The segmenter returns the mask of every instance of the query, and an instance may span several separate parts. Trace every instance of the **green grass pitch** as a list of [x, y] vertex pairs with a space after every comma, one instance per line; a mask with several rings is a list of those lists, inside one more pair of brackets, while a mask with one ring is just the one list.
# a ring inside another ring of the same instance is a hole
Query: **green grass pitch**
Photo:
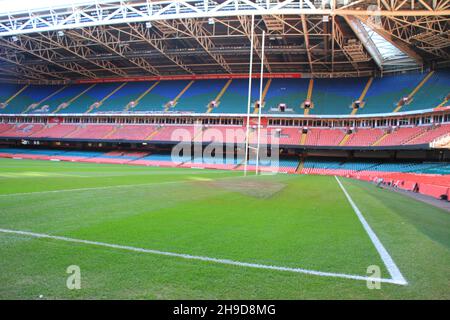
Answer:
[[[251, 176], [244, 178], [242, 172], [190, 169], [139, 167], [135, 166], [0, 159], [0, 229], [23, 231], [158, 251], [142, 252], [87, 243], [78, 243], [0, 231], [0, 299], [7, 299], [64, 299], [286, 299], [450, 299], [450, 216], [447, 212], [364, 182], [340, 178], [341, 182], [408, 282], [408, 286], [381, 282], [381, 289], [368, 289], [366, 281], [332, 276], [327, 274], [341, 274], [368, 277], [367, 268], [372, 265], [380, 266], [382, 279], [390, 279], [389, 272], [378, 252], [334, 177], [293, 175]], [[72, 264], [81, 268], [81, 290], [70, 290], [66, 287], [67, 269]], [[260, 266], [275, 266], [289, 270], [268, 269], [174, 256], [162, 255], [158, 252], [204, 257]], [[322, 273], [318, 275], [289, 271], [298, 268]]]

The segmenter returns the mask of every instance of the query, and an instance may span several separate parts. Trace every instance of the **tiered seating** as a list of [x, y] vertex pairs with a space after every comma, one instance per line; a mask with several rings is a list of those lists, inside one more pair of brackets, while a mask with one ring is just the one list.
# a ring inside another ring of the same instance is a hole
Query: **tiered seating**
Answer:
[[382, 178], [384, 182], [396, 187], [412, 191], [418, 192], [438, 198], [445, 196], [450, 196], [450, 163], [418, 162], [387, 162], [367, 160], [347, 161], [343, 159], [317, 158], [307, 158], [300, 173], [307, 174], [334, 175], [344, 176], [371, 181], [377, 181], [377, 179]]
[[[300, 144], [301, 134], [301, 129], [297, 128], [282, 128], [279, 140], [279, 144], [282, 145], [298, 145]], [[273, 134], [272, 135], [276, 133], [276, 129], [272, 129], [269, 131]]]
[[76, 139], [101, 139], [103, 138], [114, 129], [114, 125], [101, 125], [92, 124], [88, 125], [79, 125], [80, 127], [72, 133], [68, 134], [65, 138]]
[[7, 106], [6, 102], [14, 96], [23, 88], [24, 88], [24, 85], [12, 84], [2, 83], [0, 89], [0, 112], [4, 113], [8, 113], [8, 110], [6, 110]]
[[420, 135], [422, 132], [426, 130], [426, 127], [402, 127], [397, 129], [392, 133], [386, 136], [378, 145], [379, 146], [390, 146], [401, 145], [406, 143], [415, 137]]
[[[0, 109], [3, 113], [21, 113], [25, 111], [28, 113], [50, 113], [50, 107], [45, 107], [46, 105], [45, 99], [54, 93], [63, 88], [63, 86], [57, 85], [30, 85], [24, 90], [3, 109]], [[33, 108], [32, 109], [31, 105], [39, 103], [40, 101], [44, 101], [41, 104]]]
[[[93, 88], [86, 92], [75, 101], [68, 106], [62, 111], [59, 113], [83, 113], [87, 112], [94, 103], [99, 102], [105, 97], [118, 87], [121, 83], [102, 83], [100, 84], [96, 84]], [[93, 112], [97, 112], [101, 111], [101, 107], [98, 109], [94, 109]]]
[[213, 101], [217, 95], [228, 81], [224, 79], [225, 80], [198, 80], [193, 83], [189, 88], [182, 96], [176, 105], [174, 109], [176, 111], [189, 112], [202, 113], [206, 112], [211, 101]]
[[356, 132], [352, 133], [349, 138], [345, 145], [346, 146], [370, 146], [374, 144], [384, 133], [384, 130], [380, 129], [357, 129]]
[[[0, 124], [0, 137], [22, 138], [26, 137], [41, 138], [81, 139], [86, 140], [163, 141], [176, 141], [245, 143], [246, 131], [245, 126], [211, 125], [207, 126], [199, 125], [187, 125], [111, 124], [40, 124]], [[260, 144], [277, 143], [285, 145], [328, 146], [362, 147], [373, 146], [389, 146], [423, 144], [430, 143], [435, 139], [450, 132], [450, 124], [436, 126], [400, 127], [385, 135], [385, 129], [357, 129], [355, 133], [350, 134], [347, 141], [343, 140], [346, 135], [345, 129], [320, 128], [309, 128], [305, 141], [301, 144], [302, 134], [302, 129], [297, 127], [284, 127], [280, 128], [272, 127], [261, 129]], [[257, 144], [257, 129], [251, 126], [249, 134], [249, 143]]]
[[406, 110], [418, 110], [432, 108], [436, 107], [442, 102], [443, 102], [447, 95], [450, 94], [450, 70], [436, 71], [431, 77], [413, 97], [412, 101], [408, 105], [403, 108]]
[[[420, 83], [424, 75], [416, 73], [402, 75], [388, 76], [381, 78], [374, 78], [374, 79], [366, 95], [364, 107], [359, 110], [358, 113], [366, 114], [379, 113], [388, 113], [393, 112], [401, 98], [408, 96], [411, 91]], [[425, 107], [430, 108], [431, 106]]]
[[[220, 100], [218, 107], [213, 109], [212, 113], [247, 113], [248, 89], [248, 80], [238, 79], [234, 79]], [[259, 98], [259, 88], [260, 84], [258, 79], [253, 79], [252, 83], [252, 87], [251, 98], [252, 106]], [[263, 85], [265, 85], [267, 80], [265, 80]], [[253, 106], [251, 110], [253, 112]]]
[[[293, 173], [294, 173], [300, 161], [296, 158], [281, 158], [277, 160], [279, 161], [267, 159], [260, 159], [259, 166], [260, 171], [270, 172]], [[247, 169], [251, 171], [256, 169], [256, 159], [249, 159]], [[239, 167], [238, 169], [243, 169], [243, 167]]]
[[110, 151], [112, 152], [103, 153], [96, 155], [92, 157], [87, 157], [80, 161], [85, 162], [98, 163], [121, 164], [126, 164], [138, 159], [142, 158], [148, 155], [148, 152], [137, 152], [117, 151]]
[[190, 126], [179, 126], [172, 125], [168, 126], [161, 127], [156, 130], [155, 134], [151, 136], [150, 140], [155, 141], [191, 141], [194, 137], [194, 127]]
[[76, 130], [78, 126], [77, 125], [59, 124], [50, 124], [46, 126], [41, 130], [31, 135], [30, 136], [30, 137], [37, 138], [59, 138], [67, 136], [67, 135]]
[[114, 132], [107, 137], [107, 139], [114, 140], [127, 140], [131, 141], [136, 140], [145, 140], [151, 133], [155, 131], [156, 126], [152, 125], [122, 125], [116, 127]]
[[68, 86], [51, 97], [42, 104], [47, 105], [49, 112], [57, 112], [59, 107], [61, 114], [66, 111], [61, 111], [65, 109], [63, 105], [68, 103], [72, 99], [73, 99], [87, 89], [91, 85], [82, 84], [84, 85], [74, 85]]
[[223, 169], [230, 170], [235, 168], [238, 164], [238, 160], [234, 158], [234, 155], [229, 156], [223, 155], [223, 157], [216, 156], [216, 157], [205, 156], [199, 157], [195, 157], [192, 159], [188, 159], [184, 158], [180, 160], [184, 162], [179, 167], [192, 168], [200, 168], [219, 169]]
[[[138, 112], [143, 112], [152, 111], [163, 112], [167, 103], [172, 100], [188, 85], [190, 81], [186, 80], [168, 80], [166, 81], [162, 81], [157, 85], [145, 96], [133, 110], [133, 111]], [[172, 111], [176, 111], [176, 107]]]
[[303, 114], [303, 109], [300, 108], [301, 104], [305, 101], [307, 95], [309, 79], [273, 79], [271, 83], [270, 87], [265, 98], [265, 105], [262, 111], [265, 113], [281, 113], [270, 109], [277, 108], [279, 104], [285, 104], [287, 108], [292, 109], [294, 113]]
[[101, 156], [104, 157], [122, 157], [131, 159], [135, 159], [147, 156], [150, 154], [147, 152], [141, 152], [135, 151], [137, 152], [123, 151], [111, 151], [106, 153], [105, 153]]
[[15, 124], [12, 124], [0, 123], [0, 133], [4, 132], [11, 129], [14, 125]]
[[3, 137], [28, 137], [36, 133], [44, 128], [44, 125], [40, 124], [17, 124], [19, 125], [14, 125], [9, 128], [9, 129], [2, 132], [0, 132], [0, 136]]
[[245, 141], [246, 128], [241, 126], [211, 126], [203, 129], [202, 137], [196, 137], [195, 141], [199, 141], [200, 138], [205, 142], [217, 142], [240, 143], [244, 143]]
[[343, 138], [345, 136], [345, 132], [341, 129], [321, 129], [315, 128], [309, 130], [307, 136], [306, 145], [315, 146], [337, 146]]
[[[65, 87], [60, 85], [29, 85], [5, 106], [1, 105], [20, 91], [25, 86], [13, 84], [4, 84], [0, 87], [0, 113], [21, 113], [25, 111], [32, 113], [58, 112], [63, 113], [85, 113], [90, 106], [111, 94], [98, 108], [93, 108], [90, 112], [163, 112], [168, 102], [176, 98], [192, 80], [163, 80], [159, 82], [150, 81], [122, 83], [72, 84]], [[324, 79], [315, 79], [311, 97], [315, 108], [310, 110], [310, 114], [349, 114], [352, 102], [359, 98], [367, 82], [367, 78], [356, 78]], [[428, 73], [410, 73], [374, 79], [364, 99], [366, 105], [357, 112], [364, 114], [393, 112], [401, 99], [411, 94]], [[307, 97], [309, 79], [273, 79], [265, 97], [264, 113], [278, 113], [276, 109], [282, 102], [295, 113], [302, 114], [301, 104]], [[211, 79], [209, 80], [195, 80], [184, 93], [171, 111], [206, 113], [209, 102], [215, 99], [228, 80], [224, 79]], [[450, 70], [438, 70], [417, 90], [408, 104], [404, 105], [400, 111], [431, 109], [441, 104], [449, 93]], [[248, 79], [232, 79], [231, 83], [220, 99], [219, 106], [210, 111], [217, 113], [246, 113], [247, 107]], [[260, 79], [254, 78], [252, 84], [252, 105], [259, 99]], [[129, 103], [151, 88], [153, 87], [139, 102], [135, 107], [126, 108]], [[91, 88], [65, 108], [58, 109], [58, 107], [76, 97], [89, 88]], [[269, 80], [265, 79], [263, 84], [264, 88]], [[28, 108], [42, 101], [40, 105]]]
[[443, 135], [448, 134], [450, 133], [450, 125], [442, 125], [440, 126], [432, 128], [434, 129], [427, 130], [421, 135], [417, 136], [417, 138], [414, 138], [408, 141], [406, 144], [420, 144], [429, 143]]
[[0, 156], [3, 157], [13, 157], [29, 159], [37, 159], [48, 160], [52, 158], [53, 156], [58, 155], [64, 153], [64, 151], [57, 150], [39, 149], [33, 150], [35, 149], [30, 149], [8, 148], [2, 148], [4, 149], [0, 149]]
[[314, 107], [310, 110], [310, 114], [348, 114], [351, 112], [352, 102], [358, 99], [366, 84], [368, 79], [366, 78], [345, 78], [338, 81], [335, 79], [315, 79], [312, 96], [312, 100]]
[[437, 165], [435, 167], [431, 167], [420, 169], [422, 170], [418, 170], [415, 172], [426, 174], [433, 174], [446, 175], [450, 175], [450, 164], [444, 165], [440, 164], [442, 165], [435, 164]]
[[98, 108], [97, 112], [123, 112], [124, 110], [130, 102], [135, 100], [150, 87], [155, 83], [153, 82], [130, 82], [125, 85], [121, 88], [115, 92], [103, 102], [101, 106]]
[[52, 157], [53, 159], [57, 159], [63, 161], [74, 161], [87, 162], [86, 159], [97, 157], [103, 154], [103, 152], [87, 151], [67, 151], [62, 153], [61, 153]]
[[312, 157], [305, 160], [303, 168], [301, 172], [307, 174], [314, 174], [337, 175], [343, 175], [345, 176], [353, 174], [360, 171], [366, 170], [373, 167], [377, 165], [377, 163], [373, 161], [345, 161], [345, 159], [325, 158], [316, 158]]

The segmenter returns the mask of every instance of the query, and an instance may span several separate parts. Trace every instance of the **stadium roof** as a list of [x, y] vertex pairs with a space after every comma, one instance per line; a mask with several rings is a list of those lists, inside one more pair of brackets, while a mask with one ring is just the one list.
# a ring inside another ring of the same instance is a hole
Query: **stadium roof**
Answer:
[[65, 81], [77, 79], [111, 78], [153, 75], [183, 75], [213, 73], [248, 73], [252, 15], [255, 17], [255, 64], [260, 64], [262, 31], [266, 31], [265, 72], [300, 72], [319, 77], [326, 76], [366, 75], [370, 73], [421, 68], [435, 62], [445, 62], [450, 60], [449, 46], [450, 42], [449, 26], [450, 4], [448, 0], [327, 0], [323, 1], [299, 0], [216, 0], [150, 1], [141, 0], [117, 1], [56, 0], [26, 1], [0, 0], [0, 80], [46, 80]]

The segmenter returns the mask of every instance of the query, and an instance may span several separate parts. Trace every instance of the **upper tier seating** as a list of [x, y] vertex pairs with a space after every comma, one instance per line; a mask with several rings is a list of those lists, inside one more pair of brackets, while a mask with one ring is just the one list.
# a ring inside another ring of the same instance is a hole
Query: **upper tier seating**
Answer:
[[[19, 114], [27, 111], [27, 113], [35, 113], [40, 112], [45, 113], [49, 113], [51, 112], [50, 108], [47, 104], [47, 99], [58, 93], [65, 86], [55, 85], [30, 85], [18, 95], [13, 99], [8, 104], [5, 108], [0, 110], [3, 113]], [[0, 90], [3, 91], [3, 85]]]
[[308, 89], [309, 79], [273, 79], [266, 95], [265, 100], [265, 105], [263, 109], [263, 113], [282, 113], [276, 110], [280, 104], [285, 104], [288, 109], [292, 109], [292, 113], [303, 114], [303, 109], [301, 109], [301, 105], [307, 97], [307, 93]]
[[[114, 91], [117, 87], [121, 85], [120, 83], [102, 83], [100, 84], [96, 84], [89, 90], [82, 95], [63, 110], [57, 113], [84, 113], [88, 111], [91, 106], [105, 98], [108, 95]], [[99, 108], [91, 111], [94, 112], [101, 111], [101, 105]]]
[[[421, 81], [426, 74], [414, 73], [409, 74], [392, 76], [388, 76], [381, 78], [374, 78], [374, 79], [364, 99], [365, 103], [364, 107], [357, 112], [363, 114], [384, 113], [389, 113], [394, 111], [399, 101], [404, 97], [409, 95]], [[423, 109], [431, 108], [435, 106], [430, 104], [421, 108]]]
[[[210, 80], [171, 80], [135, 82], [118, 82], [93, 84], [57, 85], [29, 85], [1, 84], [0, 89], [0, 112], [13, 114], [22, 113], [81, 113], [142, 112], [161, 112], [165, 111], [206, 113], [210, 102], [219, 97], [217, 106], [208, 111], [215, 113], [247, 113], [248, 79], [233, 79], [227, 87], [228, 79], [212, 79]], [[403, 98], [415, 92], [411, 97], [410, 101], [397, 111], [408, 111], [435, 108], [443, 102], [450, 92], [450, 70], [438, 70], [427, 78], [428, 72], [420, 73], [412, 73], [374, 78], [364, 98], [365, 105], [358, 110], [358, 114], [390, 113], [396, 110], [398, 102]], [[351, 114], [351, 104], [359, 98], [368, 82], [368, 78], [342, 78], [324, 79], [320, 78], [313, 81], [312, 97], [313, 107], [309, 112], [314, 115], [339, 114]], [[266, 86], [269, 80], [263, 80], [264, 103], [262, 113], [282, 113], [277, 109], [280, 104], [286, 105], [288, 113], [304, 114], [301, 104], [307, 99], [309, 79], [271, 79], [270, 86]], [[259, 100], [260, 81], [257, 77], [252, 80], [251, 112], [253, 111], [255, 102]], [[170, 101], [174, 102], [173, 107], [166, 107]], [[428, 79], [420, 86], [423, 79]]]
[[[45, 105], [47, 105], [50, 112], [55, 113], [55, 112], [59, 113], [63, 113], [68, 112], [64, 109], [68, 108], [72, 99], [75, 103], [77, 97], [91, 86], [90, 85], [83, 85], [73, 85], [65, 87], [64, 89], [58, 92], [43, 103]], [[33, 111], [30, 113], [37, 113], [38, 110]], [[41, 113], [43, 112], [38, 112]]]
[[209, 104], [215, 99], [219, 92], [220, 92], [227, 82], [227, 80], [196, 80], [189, 88], [181, 97], [173, 109], [175, 111], [186, 112], [203, 113], [207, 112]]
[[7, 113], [7, 111], [3, 111], [4, 108], [5, 110], [8, 104], [6, 102], [10, 99], [14, 97], [19, 91], [25, 87], [24, 85], [2, 83], [1, 85], [0, 83], [0, 112], [5, 113]]
[[[229, 86], [221, 98], [217, 107], [213, 109], [212, 113], [247, 113], [248, 97], [248, 80], [240, 79], [234, 79]], [[259, 79], [253, 79], [252, 83], [251, 98], [251, 113], [253, 110], [253, 105], [259, 98], [260, 83]], [[267, 80], [262, 84], [265, 85]], [[216, 92], [218, 94], [220, 90]]]
[[357, 100], [361, 94], [368, 80], [367, 78], [345, 78], [338, 81], [335, 81], [338, 79], [315, 79], [313, 88], [312, 97], [313, 107], [310, 111], [310, 114], [350, 114], [352, 105], [352, 102]]
[[434, 73], [422, 87], [413, 97], [411, 102], [405, 106], [402, 110], [418, 110], [436, 107], [442, 103], [450, 92], [450, 70], [445, 71], [439, 71]]
[[[121, 88], [108, 97], [96, 111], [97, 112], [123, 112], [131, 102], [137, 100], [141, 94], [142, 94], [154, 84], [154, 82], [131, 82], [127, 83]], [[135, 108], [130, 108], [131, 111]]]
[[[141, 112], [152, 111], [162, 112], [165, 110], [165, 106], [171, 101], [175, 99], [180, 92], [189, 84], [190, 80], [167, 80], [165, 81], [161, 81], [146, 95], [141, 100], [137, 106], [132, 110], [135, 111]], [[176, 107], [175, 105], [174, 111], [176, 111]]]

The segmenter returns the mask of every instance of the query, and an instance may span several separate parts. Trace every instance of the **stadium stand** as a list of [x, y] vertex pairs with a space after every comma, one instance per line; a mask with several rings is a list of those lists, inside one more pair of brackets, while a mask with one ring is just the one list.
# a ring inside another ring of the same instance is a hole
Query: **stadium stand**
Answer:
[[337, 146], [341, 142], [345, 135], [344, 130], [340, 129], [324, 129], [314, 128], [309, 130], [306, 141], [306, 145], [323, 146]]
[[389, 146], [400, 145], [404, 144], [418, 136], [422, 134], [426, 129], [426, 127], [403, 127], [399, 128], [395, 128], [392, 133], [387, 134], [384, 139], [377, 144], [379, 146]]
[[134, 101], [150, 87], [155, 83], [152, 82], [130, 82], [132, 83], [127, 83], [121, 88], [115, 92], [107, 99], [103, 102], [101, 107], [98, 110], [98, 112], [124, 112], [127, 107], [130, 103]]
[[176, 105], [175, 110], [177, 111], [197, 113], [206, 113], [210, 104], [215, 98], [225, 85], [227, 82], [227, 80], [213, 80], [198, 80], [193, 83], [185, 93], [181, 97]]
[[370, 146], [374, 144], [385, 132], [384, 130], [376, 128], [377, 129], [357, 129], [356, 132], [352, 133], [349, 138], [345, 144], [345, 146]]
[[[80, 95], [76, 100], [71, 103], [65, 108], [57, 113], [84, 113], [92, 111], [96, 108], [95, 104], [101, 101], [110, 93], [118, 87], [117, 83], [106, 83], [104, 84], [95, 84], [90, 90], [86, 91], [82, 91], [81, 97]], [[83, 87], [87, 89], [90, 87]]]
[[312, 96], [312, 100], [314, 107], [310, 110], [310, 114], [349, 114], [351, 111], [353, 101], [357, 100], [364, 88], [367, 82], [367, 78], [349, 78], [347, 79], [341, 79], [337, 82], [336, 79], [315, 79]]
[[146, 140], [147, 137], [156, 130], [157, 127], [152, 125], [120, 125], [116, 126], [114, 131], [108, 135], [107, 139], [112, 140], [126, 140], [130, 141], [137, 140]]
[[[0, 109], [2, 113], [4, 109], [5, 109], [12, 100], [24, 90], [29, 86], [25, 85], [19, 85], [13, 84], [3, 83], [1, 84], [0, 95]], [[7, 112], [6, 110], [5, 113]]]
[[6, 130], [2, 132], [0, 132], [0, 136], [3, 137], [28, 137], [36, 133], [41, 130], [45, 127], [43, 124], [17, 124], [11, 126]]
[[306, 98], [309, 80], [307, 79], [273, 79], [269, 89], [265, 98], [265, 105], [263, 109], [263, 113], [284, 113], [278, 109], [280, 104], [284, 104], [288, 110], [290, 109], [293, 111], [286, 111], [299, 114], [303, 114], [303, 111], [300, 107], [302, 103]]
[[[50, 109], [46, 101], [65, 89], [65, 87], [61, 85], [29, 85], [7, 104], [5, 108], [1, 109], [3, 113], [13, 113], [18, 114], [23, 112], [32, 113], [49, 113]], [[4, 90], [2, 85], [1, 91]]]
[[85, 125], [79, 125], [79, 127], [74, 131], [68, 134], [65, 138], [76, 139], [87, 139], [91, 140], [96, 139], [101, 139], [105, 138], [105, 136], [112, 132], [115, 128], [115, 126], [106, 124], [104, 125], [89, 124], [89, 125], [83, 124]]
[[[423, 74], [415, 73], [400, 75], [388, 76], [381, 78], [374, 78], [374, 79], [366, 95], [364, 107], [359, 110], [358, 113], [366, 114], [379, 113], [389, 113], [395, 110], [398, 102], [404, 97], [410, 94], [410, 93], [420, 82], [423, 77]], [[429, 105], [423, 109], [434, 107]]]
[[78, 127], [77, 125], [55, 124], [48, 124], [41, 130], [30, 135], [30, 137], [37, 138], [63, 138], [75, 131]]
[[[9, 84], [2, 85], [0, 89], [0, 113], [86, 113], [131, 112], [160, 112], [165, 111], [206, 113], [211, 102], [217, 100], [216, 105], [208, 112], [221, 113], [245, 113], [247, 109], [247, 99], [248, 81], [244, 79], [212, 79], [208, 80], [176, 80], [129, 82], [119, 82], [92, 84], [52, 85], [34, 85], [24, 86]], [[352, 110], [352, 103], [362, 97], [364, 102], [358, 112], [362, 114], [383, 113], [430, 109], [439, 106], [449, 95], [450, 70], [442, 70], [429, 73], [412, 73], [374, 78], [363, 95], [369, 78], [314, 79], [311, 95], [312, 106], [310, 113], [316, 115], [333, 115], [350, 114]], [[310, 79], [271, 79], [269, 84], [267, 78], [262, 85], [266, 92], [262, 113], [283, 113], [304, 114], [300, 106], [307, 97]], [[259, 79], [252, 81], [252, 94], [251, 101], [253, 110], [255, 102], [259, 100]], [[399, 108], [398, 104], [405, 97], [411, 98]], [[285, 105], [285, 110], [280, 110], [279, 105]]]
[[445, 135], [450, 134], [450, 125], [443, 124], [443, 125], [428, 127], [420, 134], [406, 142], [406, 144], [421, 144], [430, 142], [439, 137]]
[[[165, 81], [161, 81], [146, 95], [141, 100], [137, 106], [132, 110], [142, 112], [150, 111], [154, 111], [163, 112], [169, 102], [174, 100], [186, 87], [191, 81], [185, 80], [175, 80], [171, 81], [167, 80]], [[175, 104], [172, 108], [176, 111], [176, 104]]]
[[[196, 126], [192, 125], [118, 124], [68, 124], [51, 123], [45, 124], [21, 123], [19, 124], [0, 124], [0, 137], [21, 138], [27, 137], [34, 138], [69, 139], [141, 141], [182, 141], [223, 142], [230, 143], [245, 143], [245, 127], [233, 125], [200, 125]], [[273, 143], [277, 142], [282, 145], [330, 146], [359, 147], [377, 146], [378, 147], [428, 144], [440, 137], [450, 134], [450, 124], [427, 125], [412, 127], [384, 128], [358, 128], [352, 133], [347, 135], [344, 128], [309, 128], [307, 134], [303, 136], [301, 128], [295, 127], [270, 127], [261, 130], [260, 143]], [[249, 143], [257, 143], [257, 133], [255, 128], [250, 128]]]
[[409, 104], [404, 107], [405, 110], [419, 110], [428, 108], [432, 107], [437, 107], [446, 97], [450, 91], [449, 89], [450, 85], [450, 70], [445, 70], [443, 71], [438, 71], [434, 72], [430, 78], [426, 82], [422, 87], [413, 97]]
[[[238, 79], [234, 79], [229, 86], [225, 92], [222, 96], [217, 107], [212, 110], [213, 113], [246, 113], [247, 111], [248, 80]], [[256, 78], [252, 83], [252, 94], [251, 98], [252, 110], [255, 102], [259, 99], [259, 82]], [[266, 82], [265, 80], [263, 86]]]
[[394, 162], [366, 160], [355, 160], [324, 158], [311, 157], [307, 159], [301, 172], [303, 174], [334, 175], [343, 176], [371, 181], [377, 181], [382, 178], [383, 183], [391, 186], [411, 191], [422, 193], [439, 199], [448, 197], [450, 189], [449, 162], [420, 162], [406, 161]]
[[36, 110], [31, 110], [27, 112], [31, 113], [46, 113], [51, 112], [55, 113], [60, 111], [67, 107], [71, 100], [75, 98], [88, 88], [91, 86], [87, 85], [70, 85], [72, 86], [67, 86], [60, 90], [45, 101], [44, 104], [48, 106], [48, 112]]

